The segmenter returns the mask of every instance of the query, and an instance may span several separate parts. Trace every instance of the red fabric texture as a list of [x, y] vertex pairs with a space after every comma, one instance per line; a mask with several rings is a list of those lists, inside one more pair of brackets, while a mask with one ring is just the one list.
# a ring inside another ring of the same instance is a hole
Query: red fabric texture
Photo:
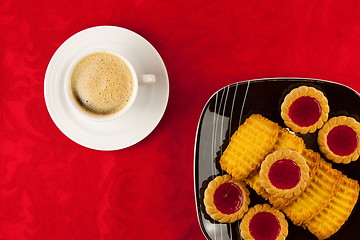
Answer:
[[[360, 92], [360, 13], [360, 2], [356, 0], [340, 1], [251, 1], [239, 0], [190, 1], [142, 0], [130, 1], [90, 0], [58, 1], [35, 1], [1, 0], [0, 5], [1, 34], [0, 71], [0, 234], [0, 240], [72, 240], [153, 239], [162, 240], [205, 239], [198, 224], [194, 196], [193, 169], [194, 142], [199, 118], [204, 105], [215, 91], [234, 82], [266, 77], [304, 77], [324, 79], [344, 84]], [[169, 75], [170, 95], [167, 109], [161, 122], [149, 136], [134, 146], [121, 150], [106, 152], [91, 150], [74, 143], [63, 134], [52, 121], [47, 111], [43, 95], [44, 77], [48, 62], [56, 50], [67, 38], [81, 30], [98, 25], [112, 25], [127, 28], [143, 36], [158, 50], [164, 61]]]

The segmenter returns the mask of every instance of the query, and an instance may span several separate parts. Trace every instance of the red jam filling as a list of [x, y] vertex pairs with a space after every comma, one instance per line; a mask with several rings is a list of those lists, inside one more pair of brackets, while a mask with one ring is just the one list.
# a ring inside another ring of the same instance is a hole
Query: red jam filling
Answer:
[[285, 159], [281, 159], [272, 164], [272, 165], [269, 170], [268, 176], [270, 181], [276, 188], [281, 189], [290, 189], [296, 186], [300, 180], [301, 175], [299, 166], [293, 161], [291, 160]]
[[232, 183], [222, 183], [217, 189], [214, 194], [214, 203], [217, 209], [221, 212], [225, 214], [232, 214], [239, 210], [241, 208], [243, 201], [243, 195], [241, 190], [236, 184]]
[[289, 116], [292, 121], [296, 124], [301, 127], [307, 127], [312, 125], [316, 123], [320, 117], [321, 115], [321, 109], [320, 105], [316, 99], [308, 96], [304, 96], [295, 100], [291, 105], [289, 109]]
[[340, 125], [335, 127], [328, 133], [327, 139], [327, 143], [330, 150], [335, 154], [341, 156], [346, 156], [351, 154], [356, 150], [358, 143], [358, 138], [356, 133], [351, 127], [344, 125]]
[[255, 214], [251, 220], [250, 219], [249, 227], [250, 233], [255, 240], [275, 240], [279, 234], [280, 232], [280, 224], [276, 216], [271, 213], [267, 212], [260, 212], [256, 214]]

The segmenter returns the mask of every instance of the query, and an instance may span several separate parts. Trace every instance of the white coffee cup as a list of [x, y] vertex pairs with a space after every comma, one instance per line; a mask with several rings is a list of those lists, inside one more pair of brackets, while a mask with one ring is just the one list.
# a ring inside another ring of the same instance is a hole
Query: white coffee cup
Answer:
[[[119, 54], [111, 51], [98, 50], [83, 54], [73, 61], [70, 65], [66, 74], [65, 89], [65, 95], [72, 110], [80, 116], [93, 121], [111, 121], [122, 116], [131, 109], [138, 95], [138, 91], [139, 85], [146, 84], [152, 84], [156, 82], [155, 74], [149, 74], [137, 75], [135, 70], [131, 63], [125, 58]], [[97, 110], [102, 108], [107, 109], [106, 100], [111, 106], [119, 104], [119, 108], [109, 112], [98, 112]], [[106, 63], [100, 62], [101, 57], [104, 57]], [[132, 81], [132, 84], [128, 84], [130, 77]], [[104, 67], [111, 66], [104, 71]], [[125, 84], [127, 88], [121, 88]], [[126, 91], [126, 97], [122, 98]], [[114, 89], [120, 90], [117, 93]], [[89, 101], [97, 104], [88, 103]]]

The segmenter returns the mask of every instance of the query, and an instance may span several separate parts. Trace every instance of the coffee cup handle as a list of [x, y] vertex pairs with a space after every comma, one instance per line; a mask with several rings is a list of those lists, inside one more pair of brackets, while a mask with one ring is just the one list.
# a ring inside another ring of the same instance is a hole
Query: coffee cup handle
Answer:
[[144, 74], [140, 76], [139, 81], [139, 85], [150, 84], [154, 83], [156, 82], [156, 78], [154, 74]]

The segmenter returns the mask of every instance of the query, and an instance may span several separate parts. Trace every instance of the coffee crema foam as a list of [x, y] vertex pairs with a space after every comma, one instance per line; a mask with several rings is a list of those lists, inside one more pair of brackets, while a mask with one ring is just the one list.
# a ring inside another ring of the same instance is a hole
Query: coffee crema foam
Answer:
[[132, 96], [134, 89], [134, 84], [133, 75], [127, 64], [119, 57], [113, 54], [104, 52], [99, 52], [87, 56], [80, 61], [75, 67], [72, 73], [71, 80], [71, 86], [72, 92], [75, 98], [85, 111], [99, 115], [109, 115], [117, 112], [124, 108], [129, 102]]

